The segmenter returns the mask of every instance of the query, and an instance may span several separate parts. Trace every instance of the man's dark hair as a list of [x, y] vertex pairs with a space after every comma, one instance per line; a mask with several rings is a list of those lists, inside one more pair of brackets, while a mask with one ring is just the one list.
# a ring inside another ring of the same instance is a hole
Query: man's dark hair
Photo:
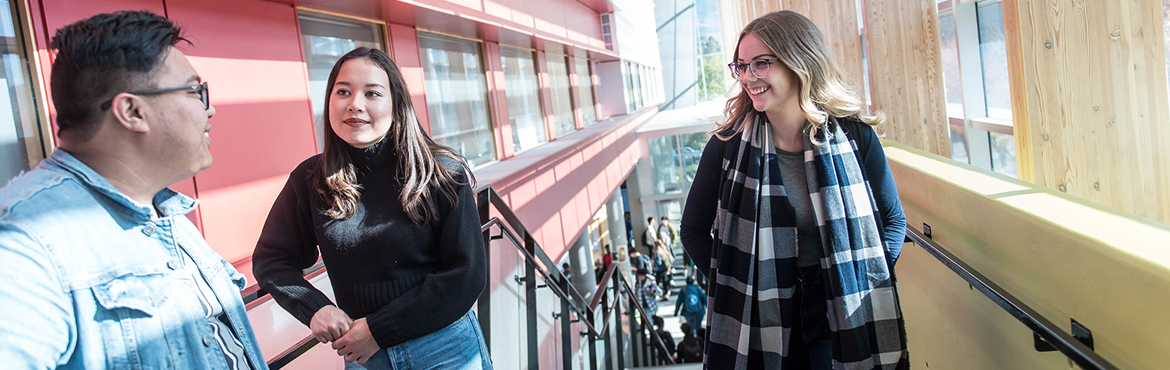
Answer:
[[656, 315], [652, 316], [652, 323], [656, 330], [661, 330], [664, 325], [664, 319], [659, 316]]
[[663, 221], [669, 221], [668, 217], [666, 216], [662, 216], [661, 219]]
[[650, 217], [649, 217], [647, 221], [649, 222], [647, 223], [653, 223], [654, 219], [654, 217], [652, 216]]
[[88, 140], [96, 133], [102, 110], [99, 106], [118, 93], [156, 88], [151, 81], [168, 49], [181, 41], [191, 43], [181, 36], [181, 28], [169, 20], [149, 11], [121, 11], [112, 13], [99, 14], [58, 29], [50, 44], [50, 49], [58, 50], [52, 67], [51, 85], [52, 97], [56, 109], [59, 134], [68, 133], [82, 142]]
[[638, 269], [636, 272], [636, 276], [647, 276], [647, 272], [643, 269]]

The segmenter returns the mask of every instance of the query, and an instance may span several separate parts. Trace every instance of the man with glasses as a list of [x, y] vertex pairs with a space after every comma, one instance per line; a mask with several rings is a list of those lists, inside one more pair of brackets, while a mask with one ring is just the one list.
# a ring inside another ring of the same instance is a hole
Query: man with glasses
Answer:
[[191, 369], [267, 369], [239, 294], [245, 278], [211, 249], [186, 215], [196, 207], [197, 201], [166, 188], [195, 174], [211, 165], [209, 119], [216, 114], [208, 99], [208, 88], [176, 45], [184, 40], [177, 25], [150, 12], [119, 12], [97, 15], [59, 29], [49, 45], [57, 51], [51, 78], [59, 147], [37, 167], [11, 181], [0, 192], [0, 280], [9, 283], [1, 288], [0, 353], [5, 368], [34, 369], [170, 368]]

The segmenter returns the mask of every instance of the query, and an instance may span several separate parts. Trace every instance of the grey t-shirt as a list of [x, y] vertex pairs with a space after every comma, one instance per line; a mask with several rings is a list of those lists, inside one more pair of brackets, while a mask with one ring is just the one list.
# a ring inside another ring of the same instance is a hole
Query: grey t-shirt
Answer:
[[797, 225], [797, 254], [798, 266], [802, 267], [819, 265], [819, 260], [823, 255], [820, 235], [807, 185], [803, 152], [788, 152], [777, 148], [777, 158], [786, 195], [793, 208]]

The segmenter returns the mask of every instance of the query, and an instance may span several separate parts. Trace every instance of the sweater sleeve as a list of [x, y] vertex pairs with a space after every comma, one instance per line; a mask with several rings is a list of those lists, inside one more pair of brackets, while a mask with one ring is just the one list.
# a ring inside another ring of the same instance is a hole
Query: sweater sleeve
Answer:
[[275, 299], [279, 305], [307, 326], [313, 315], [322, 307], [333, 304], [327, 296], [303, 278], [303, 270], [313, 265], [319, 259], [312, 215], [311, 196], [315, 196], [307, 179], [308, 170], [310, 161], [306, 161], [290, 174], [285, 186], [278, 196], [269, 213], [253, 255], [253, 271], [259, 285]]
[[861, 124], [858, 131], [859, 149], [862, 153], [864, 160], [863, 166], [875, 198], [879, 216], [881, 220], [883, 240], [892, 268], [900, 254], [903, 245], [906, 232], [906, 219], [900, 201], [896, 185], [880, 142], [875, 131], [870, 126]]
[[687, 197], [680, 225], [681, 240], [685, 251], [689, 254], [698, 271], [706, 276], [709, 272], [711, 259], [711, 251], [713, 242], [712, 229], [716, 216], [718, 201], [724, 142], [713, 135], [709, 140], [700, 159], [693, 182]]
[[[366, 318], [372, 334], [379, 346], [385, 348], [416, 338], [443, 328], [466, 314], [486, 287], [486, 256], [478, 211], [473, 190], [468, 183], [456, 187], [458, 202], [451, 206], [440, 194], [436, 197], [439, 201], [438, 239], [435, 248], [439, 248], [440, 268], [426, 275], [422, 283], [373, 313]], [[467, 183], [466, 179], [457, 177], [457, 181]]]

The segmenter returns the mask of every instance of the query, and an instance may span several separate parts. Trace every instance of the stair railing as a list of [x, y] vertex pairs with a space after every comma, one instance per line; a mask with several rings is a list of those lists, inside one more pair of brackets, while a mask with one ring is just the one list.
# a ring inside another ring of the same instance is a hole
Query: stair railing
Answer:
[[[552, 316], [561, 323], [562, 343], [561, 356], [564, 368], [572, 368], [572, 323], [581, 322], [587, 331], [580, 334], [588, 337], [588, 348], [593, 370], [598, 368], [596, 342], [603, 339], [607, 348], [613, 348], [611, 340], [617, 340], [616, 362], [620, 368], [625, 368], [624, 341], [629, 340], [634, 367], [674, 363], [661, 338], [649, 323], [651, 318], [637, 301], [637, 295], [614, 264], [608, 268], [587, 302], [535, 240], [509, 206], [490, 185], [481, 185], [476, 189], [478, 207], [486, 246], [493, 240], [508, 239], [525, 259], [525, 275], [516, 279], [525, 286], [527, 361], [527, 369], [539, 369], [539, 338], [537, 332], [537, 308], [536, 289], [547, 287], [561, 301], [561, 312]], [[490, 350], [493, 337], [491, 333], [490, 290], [485, 290], [478, 303], [479, 319]], [[623, 298], [627, 298], [628, 325], [631, 329], [628, 339], [619, 324], [616, 333], [611, 333], [609, 324], [611, 315], [621, 318]], [[608, 349], [604, 360], [607, 369], [613, 370], [614, 362]], [[492, 207], [498, 212], [499, 217], [491, 217]], [[541, 277], [545, 284], [537, 285], [536, 276]], [[491, 235], [492, 227], [499, 229], [499, 234]]]

